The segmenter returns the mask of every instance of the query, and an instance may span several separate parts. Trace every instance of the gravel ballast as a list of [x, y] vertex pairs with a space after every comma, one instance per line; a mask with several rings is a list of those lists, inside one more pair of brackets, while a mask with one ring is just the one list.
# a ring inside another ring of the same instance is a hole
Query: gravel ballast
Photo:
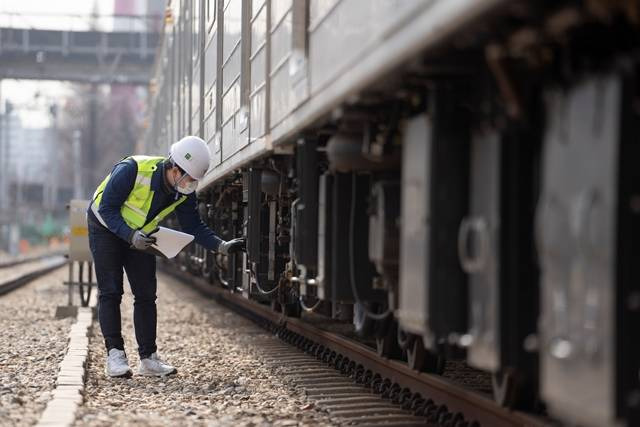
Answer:
[[318, 411], [307, 399], [303, 391], [286, 384], [260, 355], [264, 345], [280, 341], [267, 331], [167, 276], [158, 274], [158, 350], [160, 357], [178, 368], [178, 375], [162, 378], [151, 378], [135, 375], [139, 360], [132, 322], [132, 296], [126, 282], [121, 310], [125, 345], [134, 376], [130, 379], [109, 379], [104, 375], [105, 349], [99, 326], [95, 325], [90, 344], [89, 368], [84, 405], [79, 411], [75, 425], [143, 425], [274, 426], [334, 425], [325, 413]]
[[[20, 288], [0, 297], [0, 323], [2, 331], [0, 335], [0, 425], [12, 425], [23, 426], [35, 424], [51, 396], [51, 391], [54, 387], [59, 365], [65, 354], [69, 331], [74, 318], [54, 319], [56, 306], [67, 304], [67, 289], [62, 283], [67, 277], [67, 269], [60, 268]], [[17, 268], [5, 273], [14, 274]], [[29, 268], [21, 264], [20, 269]]]

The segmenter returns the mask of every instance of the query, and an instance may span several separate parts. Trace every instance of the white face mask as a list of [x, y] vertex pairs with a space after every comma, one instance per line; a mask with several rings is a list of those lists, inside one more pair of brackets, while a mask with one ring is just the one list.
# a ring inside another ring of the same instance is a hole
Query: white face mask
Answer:
[[176, 182], [174, 187], [177, 192], [181, 194], [187, 195], [192, 193], [196, 190], [198, 183], [196, 180], [194, 180], [183, 186], [180, 185], [180, 183], [187, 175], [185, 174]]

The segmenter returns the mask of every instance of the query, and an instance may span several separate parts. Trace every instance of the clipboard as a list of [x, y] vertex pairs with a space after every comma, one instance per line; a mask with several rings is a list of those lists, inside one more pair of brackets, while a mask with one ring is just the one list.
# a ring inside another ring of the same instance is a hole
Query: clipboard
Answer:
[[187, 244], [194, 240], [194, 236], [192, 235], [160, 226], [157, 231], [150, 235], [156, 238], [156, 242], [150, 247], [144, 251], [168, 259], [175, 257]]

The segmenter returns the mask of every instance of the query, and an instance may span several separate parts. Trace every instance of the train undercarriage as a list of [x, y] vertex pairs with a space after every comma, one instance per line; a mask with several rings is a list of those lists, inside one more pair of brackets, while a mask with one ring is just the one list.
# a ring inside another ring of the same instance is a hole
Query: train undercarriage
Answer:
[[631, 335], [640, 325], [639, 245], [635, 236], [640, 225], [640, 147], [638, 40], [640, 6], [634, 1], [588, 1], [553, 4], [519, 2], [484, 21], [468, 35], [461, 32], [440, 47], [393, 70], [263, 156], [250, 161], [198, 191], [201, 217], [224, 239], [246, 236], [247, 253], [226, 258], [194, 245], [175, 261], [182, 268], [291, 317], [318, 316], [350, 326], [348, 330], [375, 348], [381, 356], [403, 361], [417, 371], [441, 375], [446, 361], [459, 360], [492, 375], [494, 397], [501, 405], [555, 416], [587, 425], [604, 425], [616, 420], [632, 426], [639, 421], [640, 349]]

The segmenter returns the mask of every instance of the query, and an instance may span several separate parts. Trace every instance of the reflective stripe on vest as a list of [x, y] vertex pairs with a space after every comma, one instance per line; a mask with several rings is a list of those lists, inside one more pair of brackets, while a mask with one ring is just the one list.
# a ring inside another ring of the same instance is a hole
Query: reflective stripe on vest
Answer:
[[[182, 196], [177, 200], [159, 213], [151, 220], [147, 222], [147, 216], [150, 210], [154, 192], [151, 188], [151, 178], [159, 163], [166, 159], [162, 157], [137, 156], [131, 156], [121, 160], [133, 159], [137, 164], [138, 170], [134, 185], [128, 197], [123, 204], [120, 212], [126, 224], [133, 229], [140, 230], [147, 233], [153, 231], [164, 218], [174, 211], [177, 206], [186, 200], [187, 196]], [[104, 189], [112, 176], [109, 174], [101, 183], [96, 190], [94, 194], [91, 206], [91, 210], [102, 225], [108, 228], [105, 222], [98, 212]]]

